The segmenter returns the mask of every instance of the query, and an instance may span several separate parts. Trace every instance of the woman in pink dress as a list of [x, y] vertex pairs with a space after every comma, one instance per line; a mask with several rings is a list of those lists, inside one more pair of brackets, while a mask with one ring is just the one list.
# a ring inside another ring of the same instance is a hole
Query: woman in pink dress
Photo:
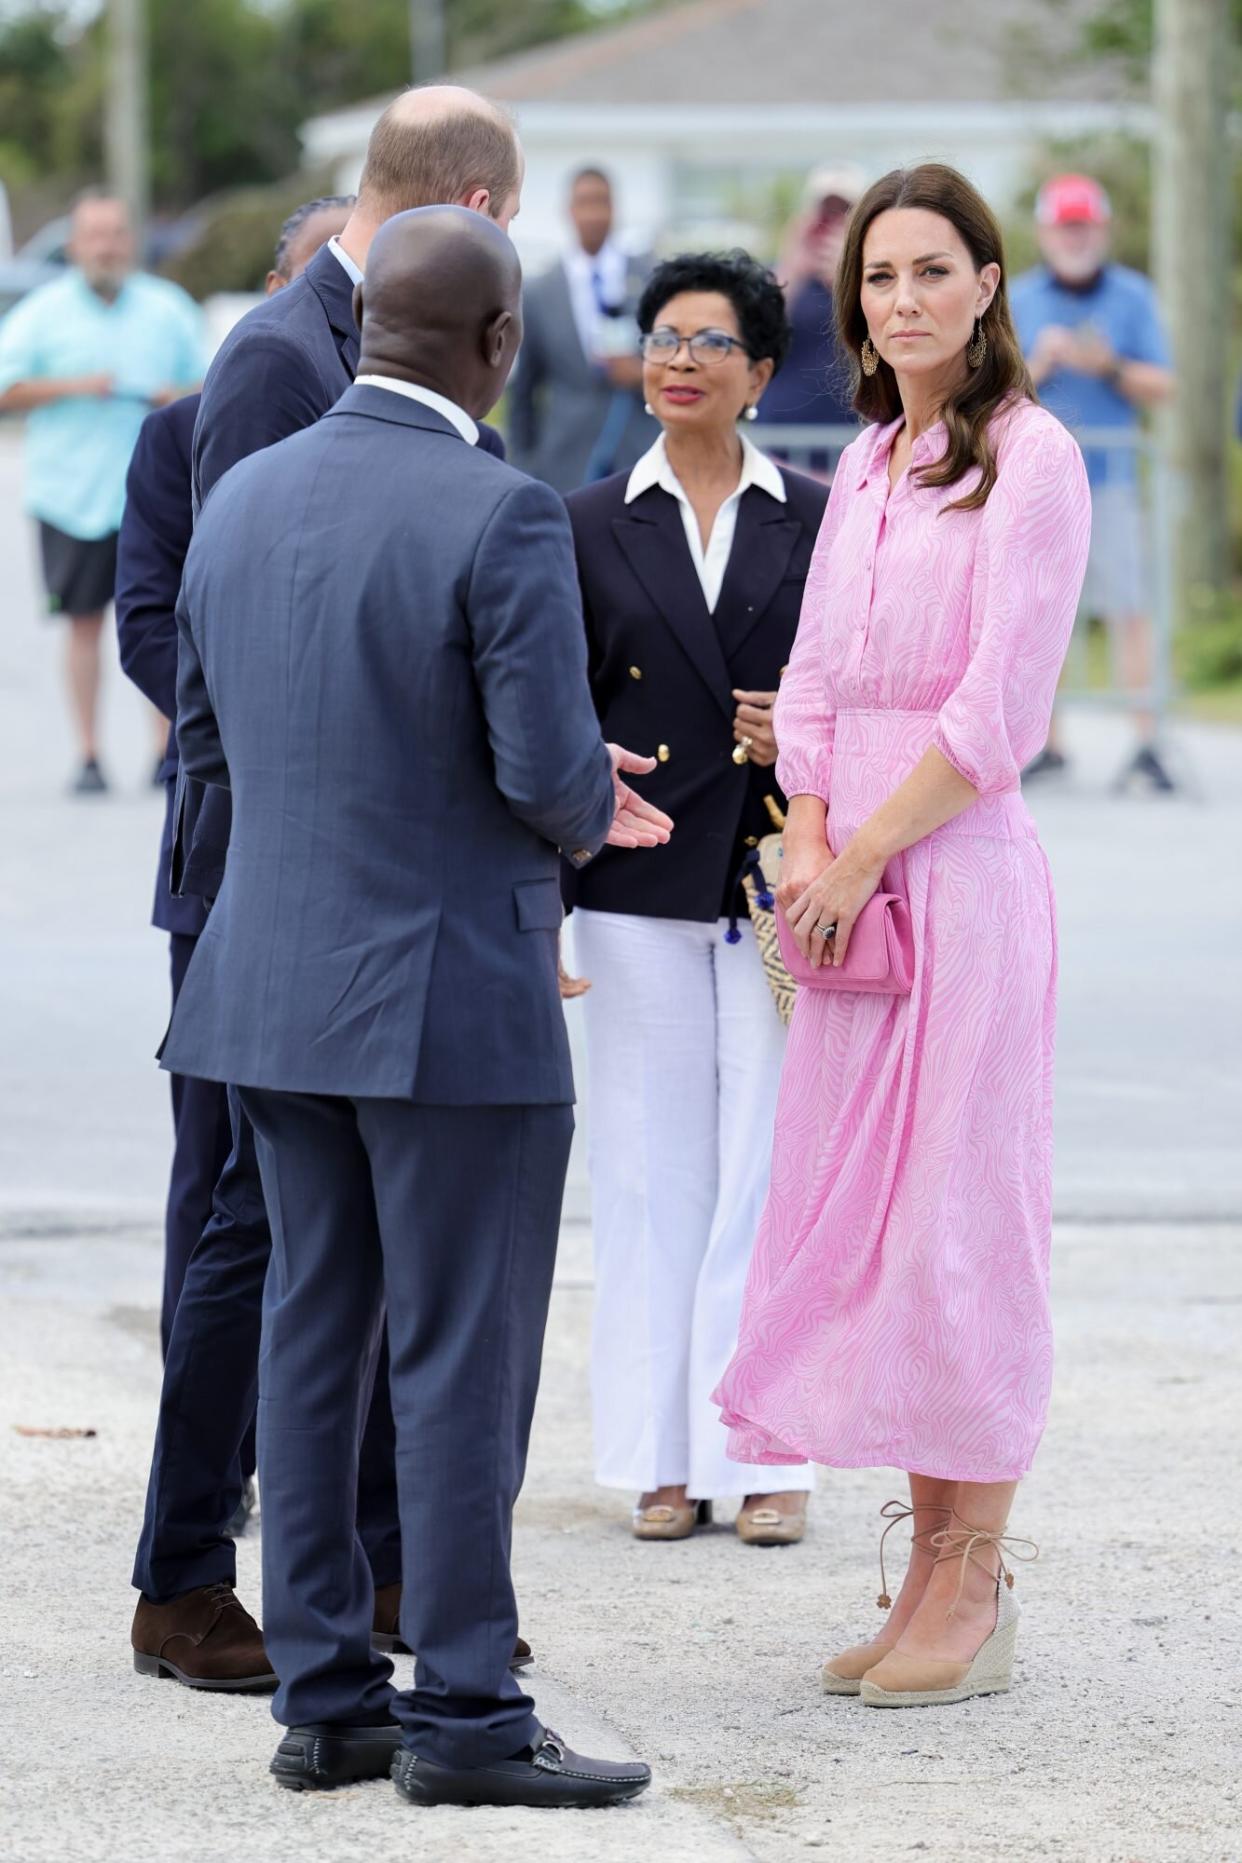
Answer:
[[1005, 1532], [1017, 1482], [1028, 1471], [1047, 1416], [1052, 1350], [1048, 1295], [1056, 923], [1048, 867], [1020, 793], [1020, 769], [1042, 746], [1085, 572], [1091, 505], [1080, 451], [1063, 426], [1037, 406], [1009, 317], [1000, 231], [985, 201], [955, 170], [932, 164], [881, 178], [855, 208], [835, 295], [842, 346], [860, 360], [856, 408], [873, 422], [842, 456], [812, 563], [797, 640], [775, 712], [780, 782], [790, 800], [779, 902], [811, 963], [841, 964], [858, 914], [879, 886], [908, 900], [916, 948], [910, 996], [802, 989], [782, 1075], [770, 1192], [751, 1265], [737, 1350], [717, 1392], [734, 1456], [748, 1463], [894, 1466], [909, 1473], [910, 1505], [884, 1511], [911, 1520], [909, 1567], [879, 1635], [825, 1665], [824, 1687], [882, 1706], [952, 1701], [1009, 1687], [1016, 1619]]

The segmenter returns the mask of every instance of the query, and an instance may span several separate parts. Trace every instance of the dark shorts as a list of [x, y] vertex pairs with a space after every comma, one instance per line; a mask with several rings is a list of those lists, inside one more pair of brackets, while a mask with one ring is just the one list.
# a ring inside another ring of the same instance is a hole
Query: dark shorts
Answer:
[[85, 616], [102, 611], [112, 601], [115, 587], [117, 558], [117, 532], [98, 539], [78, 539], [41, 520], [40, 531], [43, 575], [48, 597], [49, 611], [52, 615]]

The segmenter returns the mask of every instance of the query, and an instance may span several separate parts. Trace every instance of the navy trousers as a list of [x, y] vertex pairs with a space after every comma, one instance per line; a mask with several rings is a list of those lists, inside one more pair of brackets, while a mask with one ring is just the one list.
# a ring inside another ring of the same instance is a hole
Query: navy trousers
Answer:
[[[215, 1190], [213, 1212], [189, 1261], [168, 1339], [154, 1453], [132, 1583], [147, 1597], [161, 1602], [208, 1583], [236, 1581], [235, 1549], [226, 1530], [240, 1499], [255, 1416], [263, 1293], [272, 1245], [252, 1130], [234, 1090], [229, 1089], [232, 1147]], [[402, 1576], [392, 1426], [386, 1388], [381, 1389], [364, 1437], [358, 1497], [359, 1529], [377, 1587], [395, 1582]]]
[[[164, 1275], [161, 1317], [161, 1344], [166, 1354], [172, 1323], [188, 1264], [213, 1210], [213, 1193], [232, 1147], [227, 1089], [221, 1084], [173, 1074], [170, 1078], [174, 1131], [174, 1145], [166, 1209]], [[172, 1000], [174, 1007], [197, 941], [195, 935], [173, 933], [169, 935]]]
[[[510, 1755], [540, 1736], [532, 1703], [509, 1672], [518, 1619], [509, 1567], [512, 1511], [522, 1481], [539, 1372], [573, 1118], [571, 1107], [441, 1107], [390, 1100], [329, 1098], [244, 1089], [241, 1097], [254, 1126], [273, 1235], [273, 1263], [266, 1287], [258, 1420], [259, 1471], [263, 1497], [263, 1574], [265, 1643], [279, 1682], [272, 1713], [284, 1725], [397, 1718], [409, 1749], [444, 1766], [472, 1766]], [[413, 1689], [393, 1694], [391, 1664], [371, 1651], [372, 1576], [355, 1523], [359, 1436], [386, 1311], [404, 1565], [401, 1634], [418, 1653]]]

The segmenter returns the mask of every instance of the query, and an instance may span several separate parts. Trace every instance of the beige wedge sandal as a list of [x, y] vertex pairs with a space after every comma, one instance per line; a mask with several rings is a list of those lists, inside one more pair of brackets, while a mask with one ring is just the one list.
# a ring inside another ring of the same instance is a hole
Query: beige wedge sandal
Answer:
[[970, 1662], [907, 1655], [894, 1647], [864, 1676], [859, 1690], [863, 1704], [881, 1709], [953, 1704], [973, 1697], [1009, 1691], [1012, 1680], [1019, 1610], [1013, 1595], [1014, 1575], [1006, 1561], [1006, 1552], [1014, 1559], [1029, 1563], [1038, 1557], [1038, 1547], [1031, 1541], [978, 1530], [958, 1522], [932, 1537], [939, 1550], [938, 1562], [961, 1557], [961, 1572], [957, 1593], [948, 1615], [952, 1618], [961, 1597], [969, 1562], [991, 1572], [975, 1554], [981, 1549], [994, 1548], [1000, 1566], [996, 1578], [997, 1615], [996, 1626]]
[[[831, 1695], [858, 1696], [863, 1677], [893, 1648], [893, 1643], [879, 1637], [850, 1648], [825, 1661], [821, 1673], [823, 1692]], [[888, 1593], [884, 1557], [884, 1546], [889, 1533], [905, 1520], [913, 1521], [917, 1511], [913, 1506], [898, 1500], [890, 1500], [879, 1511], [886, 1524], [881, 1535], [879, 1552], [881, 1588], [876, 1601], [879, 1609], [889, 1611], [893, 1600]], [[930, 1550], [934, 1530], [925, 1529], [920, 1533], [910, 1535]], [[951, 1516], [948, 1507], [934, 1510], [947, 1521]]]

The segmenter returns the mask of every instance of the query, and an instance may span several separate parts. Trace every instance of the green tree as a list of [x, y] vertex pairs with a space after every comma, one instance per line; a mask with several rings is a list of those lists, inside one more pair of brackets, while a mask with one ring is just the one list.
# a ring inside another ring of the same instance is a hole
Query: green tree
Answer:
[[67, 76], [66, 39], [68, 35], [63, 9], [40, 7], [0, 25], [0, 175], [13, 179], [25, 179], [53, 167], [56, 151], [48, 102]]
[[[1084, 23], [1084, 36], [1087, 49], [1093, 53], [1120, 58], [1135, 72], [1145, 75], [1154, 45], [1154, 0], [1101, 0], [1099, 7]], [[1235, 47], [1242, 42], [1242, 0], [1222, 0], [1230, 20], [1232, 42]]]
[[[410, 76], [409, 0], [159, 0], [147, 0], [151, 54], [151, 119], [154, 194], [158, 207], [176, 211], [224, 189], [268, 184], [294, 171], [300, 159], [299, 126], [312, 114], [397, 89]], [[106, 25], [101, 9], [83, 25], [79, 9], [58, 1], [32, 5], [0, 22], [0, 177], [11, 186], [53, 182], [61, 200], [101, 168]], [[450, 59], [457, 67], [502, 55], [599, 23], [601, 0], [446, 0]], [[667, 0], [609, 0], [609, 19], [644, 10]]]

